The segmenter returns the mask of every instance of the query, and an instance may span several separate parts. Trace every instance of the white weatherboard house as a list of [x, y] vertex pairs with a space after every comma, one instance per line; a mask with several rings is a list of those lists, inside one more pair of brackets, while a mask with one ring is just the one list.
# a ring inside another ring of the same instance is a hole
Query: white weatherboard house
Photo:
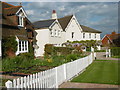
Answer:
[[76, 15], [72, 15], [66, 16], [62, 18], [57, 18], [57, 15], [55, 10], [53, 10], [52, 17], [53, 18], [48, 20], [38, 21], [33, 23], [35, 26], [35, 30], [37, 34], [36, 37], [37, 42], [36, 44], [40, 47], [35, 49], [35, 55], [36, 57], [41, 56], [43, 56], [44, 52], [44, 45], [47, 44], [54, 44], [56, 46], [61, 46], [62, 44], [63, 43], [69, 41], [67, 40], [71, 41], [75, 41], [88, 40], [100, 40], [100, 34], [101, 32], [96, 30], [79, 24], [75, 16]]

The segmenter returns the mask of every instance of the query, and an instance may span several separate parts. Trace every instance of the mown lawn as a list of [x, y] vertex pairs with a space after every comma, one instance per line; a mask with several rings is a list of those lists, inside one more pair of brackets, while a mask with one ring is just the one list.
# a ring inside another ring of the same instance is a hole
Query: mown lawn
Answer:
[[94, 83], [109, 84], [116, 84], [116, 85], [120, 84], [118, 81], [118, 61], [106, 60], [97, 60], [95, 61], [86, 69], [87, 70], [72, 80], [71, 82], [75, 82], [88, 83]]

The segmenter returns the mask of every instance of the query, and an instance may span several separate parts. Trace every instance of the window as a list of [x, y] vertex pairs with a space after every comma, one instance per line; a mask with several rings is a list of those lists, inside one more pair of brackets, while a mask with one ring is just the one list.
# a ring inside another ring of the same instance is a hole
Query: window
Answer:
[[54, 30], [51, 30], [50, 32], [51, 36], [54, 36]]
[[56, 29], [55, 31], [55, 35], [56, 37], [58, 33]]
[[83, 33], [83, 38], [85, 38], [85, 33]]
[[21, 51], [21, 41], [19, 41], [19, 51]]
[[23, 28], [23, 17], [22, 16], [18, 16], [18, 26], [22, 26]]
[[58, 36], [60, 36], [60, 30], [58, 30]]
[[96, 39], [96, 35], [95, 33], [95, 37]]
[[19, 41], [19, 51], [24, 52], [26, 52], [28, 50], [27, 41]]
[[91, 38], [91, 33], [89, 33], [89, 38]]
[[72, 32], [72, 38], [74, 38], [74, 32]]

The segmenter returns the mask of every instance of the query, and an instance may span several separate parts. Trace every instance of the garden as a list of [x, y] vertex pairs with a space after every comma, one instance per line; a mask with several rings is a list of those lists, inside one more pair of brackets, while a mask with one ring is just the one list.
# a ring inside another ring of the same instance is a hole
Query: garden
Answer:
[[[88, 41], [76, 41], [72, 42], [68, 41], [65, 43], [63, 43], [63, 47], [56, 47], [52, 44], [46, 44], [45, 47], [44, 52], [45, 50], [44, 57], [36, 58], [34, 58], [34, 51], [31, 44], [29, 44], [29, 53], [23, 53], [17, 56], [16, 56], [13, 54], [16, 50], [18, 48], [14, 48], [17, 46], [17, 42], [16, 42], [14, 37], [9, 37], [11, 38], [7, 38], [8, 39], [7, 41], [9, 42], [5, 42], [6, 40], [6, 38], [4, 39], [3, 40], [3, 49], [4, 57], [1, 62], [2, 62], [2, 68], [3, 74], [12, 74], [12, 75], [16, 73], [32, 74], [35, 73], [49, 69], [63, 64], [68, 62], [76, 60], [76, 59], [84, 57], [90, 54], [90, 52], [83, 52], [82, 49], [83, 47], [87, 47], [89, 50], [87, 51], [90, 51], [90, 47], [92, 46], [94, 47], [100, 43], [94, 40]], [[12, 54], [10, 53], [12, 50]], [[12, 55], [12, 57], [9, 56]]]

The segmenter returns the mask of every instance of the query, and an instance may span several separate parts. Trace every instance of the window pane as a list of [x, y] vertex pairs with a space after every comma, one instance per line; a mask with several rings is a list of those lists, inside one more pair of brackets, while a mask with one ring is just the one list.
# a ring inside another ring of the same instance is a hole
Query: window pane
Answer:
[[24, 51], [24, 41], [22, 41], [22, 51]]
[[21, 41], [19, 41], [19, 51], [21, 51]]

